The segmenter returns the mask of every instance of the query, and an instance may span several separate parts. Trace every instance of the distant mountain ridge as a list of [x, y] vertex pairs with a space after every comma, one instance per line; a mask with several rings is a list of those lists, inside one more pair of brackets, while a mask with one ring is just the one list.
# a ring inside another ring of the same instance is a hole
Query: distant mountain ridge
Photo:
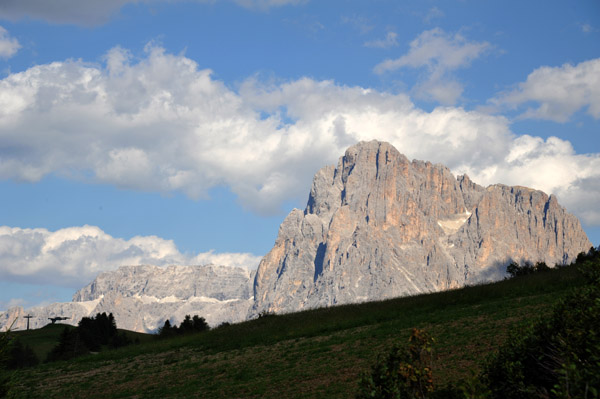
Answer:
[[245, 320], [246, 315], [253, 302], [252, 286], [255, 272], [242, 268], [212, 265], [200, 266], [174, 266], [162, 267], [146, 265], [138, 266], [123, 266], [114, 271], [100, 273], [95, 280], [75, 293], [72, 302], [54, 304], [30, 309], [26, 312], [20, 307], [12, 308], [0, 314], [0, 326], [4, 326], [19, 315], [15, 328], [22, 329], [26, 328], [26, 320], [22, 317], [28, 313], [34, 317], [30, 319], [30, 328], [39, 328], [49, 323], [48, 318], [59, 316], [70, 317], [64, 323], [76, 325], [81, 318], [104, 312], [113, 314], [119, 328], [142, 332], [155, 332], [168, 318], [173, 323], [180, 323], [187, 314], [192, 315], [196, 314], [205, 318], [210, 325], [215, 326], [225, 322], [233, 323]]
[[[410, 161], [389, 143], [372, 141], [359, 143], [348, 149], [335, 166], [324, 166], [314, 177], [306, 208], [292, 210], [282, 223], [273, 248], [261, 261], [256, 271], [222, 266], [125, 266], [113, 271], [100, 273], [95, 280], [78, 291], [71, 302], [30, 309], [32, 329], [48, 324], [48, 317], [67, 316], [70, 324], [76, 324], [82, 317], [112, 311], [120, 328], [143, 332], [153, 332], [169, 318], [173, 324], [180, 322], [186, 314], [203, 316], [212, 327], [225, 322], [239, 322], [266, 312], [290, 312], [310, 308], [376, 300], [461, 287], [467, 284], [502, 279], [505, 275], [506, 265], [512, 261], [546, 262], [549, 266], [571, 263], [580, 252], [589, 250], [591, 245], [578, 220], [558, 204], [556, 197], [530, 188], [497, 184], [485, 188], [473, 182], [466, 175], [455, 177], [446, 166], [416, 160]], [[20, 316], [15, 327], [25, 329], [25, 312], [22, 308], [13, 308], [0, 314], [0, 328]]]

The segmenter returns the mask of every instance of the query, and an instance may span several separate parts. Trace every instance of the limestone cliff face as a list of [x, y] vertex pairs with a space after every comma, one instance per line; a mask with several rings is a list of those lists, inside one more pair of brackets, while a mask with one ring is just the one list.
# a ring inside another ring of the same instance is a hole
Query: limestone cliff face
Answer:
[[142, 296], [151, 297], [161, 300], [168, 298], [184, 300], [194, 297], [201, 297], [210, 298], [221, 301], [247, 299], [252, 298], [252, 288], [248, 283], [251, 272], [245, 269], [223, 266], [212, 265], [200, 266], [175, 266], [161, 267], [145, 265], [137, 266], [123, 266], [114, 271], [100, 273], [92, 282], [75, 293], [73, 297], [73, 302], [89, 301], [96, 300], [110, 293], [118, 294], [124, 297]]
[[84, 317], [94, 316], [100, 312], [113, 313], [118, 327], [139, 332], [154, 332], [168, 319], [174, 324], [179, 324], [186, 315], [198, 315], [204, 317], [211, 327], [226, 322], [232, 323], [244, 321], [253, 302], [252, 286], [255, 272], [240, 268], [210, 265], [202, 266], [176, 266], [162, 267], [146, 265], [138, 266], [123, 266], [116, 270], [100, 273], [96, 279], [75, 294], [72, 302], [51, 304], [46, 306], [31, 308], [26, 311], [19, 307], [12, 308], [5, 312], [0, 312], [0, 330], [17, 320], [13, 328], [22, 330], [26, 328], [25, 313], [33, 316], [30, 320], [30, 328], [39, 328], [49, 323], [49, 318], [58, 316], [69, 317], [60, 323], [76, 325]]
[[410, 161], [388, 143], [373, 141], [360, 143], [348, 149], [337, 165], [323, 168], [315, 175], [306, 209], [292, 211], [281, 224], [274, 248], [261, 260], [254, 283], [255, 302], [250, 315], [262, 312], [286, 312], [321, 306], [381, 299], [460, 287], [468, 283], [498, 279], [504, 276], [505, 266], [512, 261], [544, 261], [549, 265], [570, 263], [579, 252], [590, 249], [591, 245], [577, 218], [569, 214], [558, 203], [555, 197], [528, 188], [497, 185], [484, 188], [472, 182], [466, 175], [455, 178], [447, 167], [420, 161]]

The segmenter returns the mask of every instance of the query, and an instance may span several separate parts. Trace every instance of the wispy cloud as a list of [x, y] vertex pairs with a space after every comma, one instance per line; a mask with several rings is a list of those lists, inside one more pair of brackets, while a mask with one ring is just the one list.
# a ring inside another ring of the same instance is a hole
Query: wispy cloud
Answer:
[[6, 29], [0, 26], [0, 58], [9, 58], [15, 55], [16, 53], [21, 47], [17, 39], [11, 37]]
[[349, 25], [355, 29], [359, 31], [360, 34], [365, 34], [373, 30], [375, 26], [367, 17], [355, 15], [349, 16], [346, 15], [341, 17], [342, 23]]
[[[558, 122], [567, 122], [575, 112], [584, 109], [591, 116], [596, 119], [600, 119], [600, 57], [574, 65], [568, 63], [558, 67], [543, 66], [535, 70], [528, 76], [526, 81], [519, 83], [515, 89], [502, 94], [491, 101], [494, 105], [517, 109], [523, 106], [529, 106], [519, 117], [524, 118], [546, 119]], [[533, 103], [538, 107], [529, 107]]]
[[428, 24], [432, 22], [435, 19], [442, 18], [446, 15], [445, 14], [441, 9], [436, 6], [430, 8], [427, 13], [423, 19], [424, 22]]
[[462, 85], [450, 74], [451, 71], [469, 66], [473, 60], [477, 59], [491, 47], [488, 42], [479, 42], [469, 41], [459, 33], [451, 35], [438, 28], [422, 32], [411, 44], [408, 53], [398, 58], [385, 60], [374, 67], [374, 71], [379, 74], [394, 71], [404, 67], [417, 68], [425, 68], [425, 81], [415, 88], [416, 94], [424, 98], [430, 98], [445, 104], [454, 104], [463, 91]]
[[598, 32], [598, 29], [594, 27], [588, 23], [584, 23], [580, 24], [581, 31], [586, 34], [589, 34], [594, 32]]
[[[576, 154], [569, 142], [555, 138], [544, 140], [538, 137], [518, 136], [511, 132], [507, 118], [455, 107], [438, 107], [429, 112], [419, 109], [405, 94], [392, 94], [362, 87], [352, 87], [306, 78], [280, 83], [270, 83], [248, 78], [234, 91], [186, 56], [169, 54], [159, 47], [149, 47], [145, 58], [133, 62], [124, 49], [116, 48], [109, 52], [104, 65], [92, 65], [79, 61], [53, 62], [8, 75], [0, 84], [0, 178], [36, 181], [49, 174], [114, 185], [127, 189], [167, 192], [182, 192], [193, 198], [202, 198], [214, 186], [228, 186], [245, 207], [259, 213], [275, 213], [288, 200], [301, 201], [306, 197], [313, 174], [325, 164], [334, 163], [347, 147], [361, 140], [379, 139], [389, 141], [409, 157], [443, 163], [457, 172], [467, 172], [479, 184], [501, 183], [526, 185], [559, 195], [561, 201], [590, 223], [600, 223], [600, 211], [594, 198], [600, 198], [600, 154]], [[471, 56], [447, 56], [446, 65], [464, 65]], [[418, 65], [431, 57], [421, 56]]]
[[396, 32], [388, 31], [384, 39], [380, 39], [371, 41], [364, 42], [364, 46], [368, 47], [379, 48], [387, 48], [394, 47], [398, 45], [397, 38], [398, 36]]

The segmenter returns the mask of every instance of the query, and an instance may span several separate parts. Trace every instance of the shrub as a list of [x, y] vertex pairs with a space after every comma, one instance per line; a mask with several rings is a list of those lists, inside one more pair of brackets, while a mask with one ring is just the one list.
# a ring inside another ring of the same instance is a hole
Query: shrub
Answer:
[[8, 354], [6, 362], [6, 367], [9, 369], [17, 369], [36, 366], [39, 362], [38, 358], [33, 351], [30, 346], [21, 344], [23, 343], [18, 339], [14, 339], [11, 343], [8, 349]]
[[541, 261], [535, 263], [535, 265], [529, 262], [525, 262], [522, 266], [517, 263], [513, 261], [507, 267], [506, 272], [513, 278], [518, 276], [522, 276], [532, 274], [538, 272], [544, 272], [552, 270], [546, 263]]
[[5, 397], [7, 394], [9, 389], [10, 375], [7, 371], [8, 348], [9, 344], [9, 340], [10, 326], [5, 333], [1, 333], [0, 338], [0, 398]]
[[380, 357], [372, 369], [371, 373], [363, 376], [360, 382], [357, 398], [361, 399], [372, 398], [390, 399], [403, 398], [428, 398], [433, 390], [433, 383], [431, 363], [432, 357], [432, 345], [434, 341], [425, 331], [413, 328], [408, 347], [401, 347], [395, 346], [386, 357]]
[[555, 307], [552, 314], [547, 320], [543, 320], [523, 332], [513, 332], [507, 342], [487, 365], [484, 376], [492, 392], [492, 397], [497, 398], [515, 399], [536, 397], [579, 398], [597, 398], [600, 391], [600, 259], [596, 258], [583, 264], [582, 270], [589, 284], [570, 294]]
[[159, 338], [165, 338], [170, 337], [175, 335], [179, 335], [197, 333], [201, 332], [208, 331], [210, 328], [208, 324], [204, 318], [194, 314], [193, 318], [188, 315], [187, 314], [182, 322], [181, 322], [179, 327], [171, 325], [170, 321], [167, 319], [162, 327], [159, 328], [158, 333]]

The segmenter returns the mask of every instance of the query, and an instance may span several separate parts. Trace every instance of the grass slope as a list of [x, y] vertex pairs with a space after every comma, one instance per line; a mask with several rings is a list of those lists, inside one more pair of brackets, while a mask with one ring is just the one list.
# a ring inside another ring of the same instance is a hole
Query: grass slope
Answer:
[[169, 397], [228, 398], [346, 398], [354, 396], [360, 374], [370, 369], [378, 354], [387, 353], [393, 344], [406, 342], [412, 327], [424, 328], [436, 339], [434, 373], [435, 383], [441, 385], [479, 370], [488, 355], [504, 342], [509, 330], [517, 329], [549, 313], [553, 304], [568, 291], [583, 284], [583, 279], [573, 266], [549, 272], [526, 276], [493, 284], [471, 287], [452, 291], [357, 305], [349, 305], [269, 317], [215, 329], [202, 334], [161, 341], [156, 340], [67, 362], [48, 364], [15, 373], [13, 389], [15, 397], [74, 398], [134, 397], [139, 398]]
[[[76, 327], [70, 325], [58, 323], [59, 324], [49, 324], [39, 329], [33, 329], [21, 331], [14, 331], [10, 334], [19, 339], [23, 345], [27, 345], [31, 347], [37, 357], [40, 361], [44, 361], [49, 353], [56, 345], [60, 335], [65, 328], [71, 329]], [[147, 342], [153, 339], [151, 335], [125, 330], [118, 329], [119, 333], [124, 332], [131, 341]]]

